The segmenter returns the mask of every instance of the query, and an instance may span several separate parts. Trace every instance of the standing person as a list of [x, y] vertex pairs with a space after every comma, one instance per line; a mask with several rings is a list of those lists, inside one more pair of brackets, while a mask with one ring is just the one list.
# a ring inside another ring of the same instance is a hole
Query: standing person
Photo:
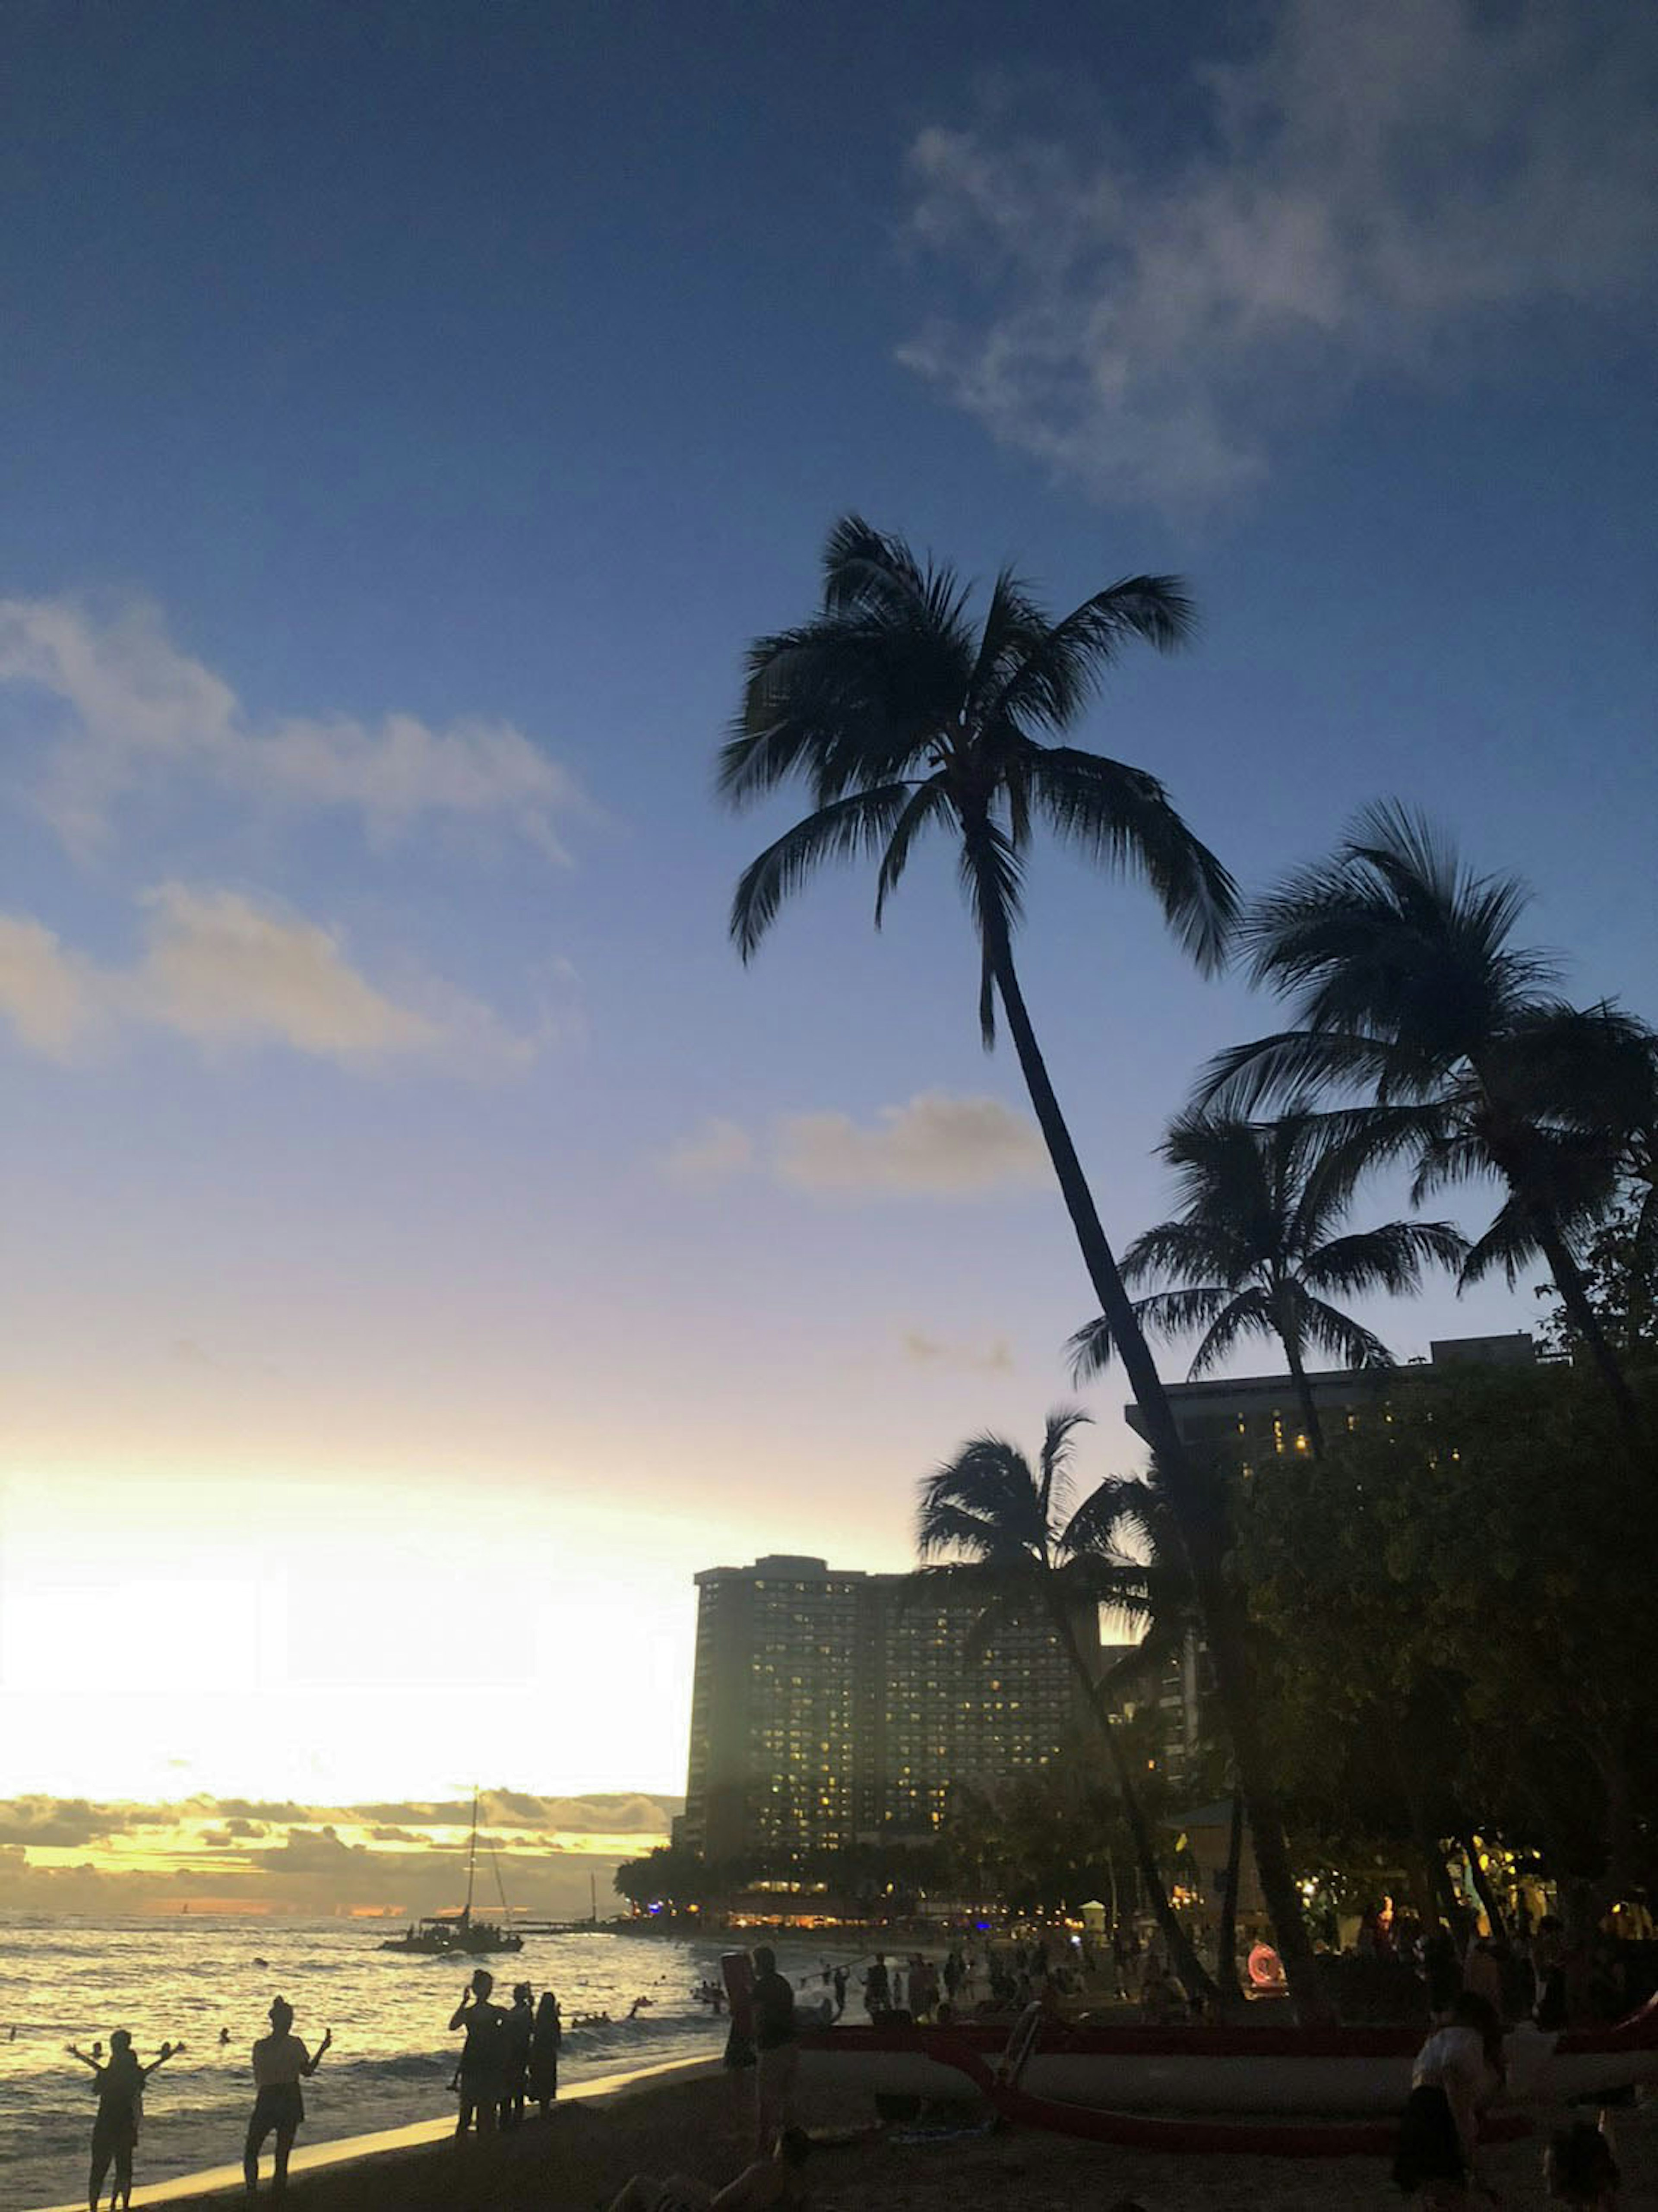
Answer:
[[562, 2045], [562, 2021], [559, 2003], [554, 1992], [544, 1990], [537, 2007], [531, 2034], [529, 2068], [529, 2089], [544, 2118], [550, 2118], [550, 2104], [556, 2099], [559, 2053]]
[[1420, 2192], [1426, 2212], [1461, 2212], [1473, 2201], [1475, 2155], [1481, 2114], [1503, 2083], [1502, 2022], [1491, 2004], [1475, 1992], [1464, 1990], [1455, 1998], [1449, 2024], [1436, 2029], [1421, 2049], [1413, 2066], [1412, 2092], [1401, 2119], [1393, 2176], [1400, 2190]]
[[505, 2031], [505, 2090], [499, 2114], [502, 2129], [518, 2127], [522, 2122], [525, 2104], [528, 2071], [534, 2025], [532, 1985], [523, 1982], [513, 1988], [512, 2010], [507, 2014]]
[[103, 2181], [112, 2163], [114, 2174], [110, 2203], [130, 2206], [133, 2184], [132, 2159], [139, 2130], [143, 2087], [150, 2075], [184, 2046], [163, 2043], [157, 2058], [145, 2068], [132, 2051], [131, 2033], [123, 2027], [112, 2033], [110, 2061], [101, 2064], [102, 2041], [95, 2045], [96, 2057], [69, 2045], [69, 2054], [93, 2070], [99, 2104], [93, 2127], [88, 2212], [97, 2212]]
[[756, 1971], [752, 1996], [756, 2063], [756, 2160], [770, 2159], [791, 2119], [791, 2103], [799, 2057], [793, 1992], [787, 1980], [777, 1970], [774, 1952], [768, 1947], [758, 1947], [753, 1954]]
[[839, 2020], [844, 2014], [848, 1979], [847, 1968], [843, 1966], [836, 1966], [833, 1976], [833, 1986], [835, 2019]]
[[906, 1984], [903, 1966], [895, 1964], [890, 1975], [890, 2002], [893, 2010], [903, 2010], [906, 2000]]
[[451, 2033], [464, 2027], [465, 2036], [459, 2070], [459, 2103], [456, 2136], [464, 2136], [475, 2120], [478, 2134], [495, 2132], [498, 2111], [504, 2094], [507, 2070], [506, 2033], [507, 2016], [505, 2009], [491, 2002], [493, 1976], [484, 1968], [476, 1970], [449, 2024]]
[[890, 2008], [890, 1981], [884, 1953], [878, 1953], [863, 1978], [865, 2012], [872, 2021], [880, 2013]]
[[280, 2200], [285, 2193], [289, 2159], [297, 2130], [305, 2117], [301, 2078], [312, 2076], [331, 2043], [331, 2027], [313, 2056], [292, 2032], [294, 2009], [279, 1996], [269, 2008], [271, 2033], [254, 2044], [251, 2057], [257, 2095], [245, 2142], [243, 2165], [246, 2190], [250, 2197], [257, 2193], [258, 2157], [266, 2137], [275, 2131], [272, 2197]]

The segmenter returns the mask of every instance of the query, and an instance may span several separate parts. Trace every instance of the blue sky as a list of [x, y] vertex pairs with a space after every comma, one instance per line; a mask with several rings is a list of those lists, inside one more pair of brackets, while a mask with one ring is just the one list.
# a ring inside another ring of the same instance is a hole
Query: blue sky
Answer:
[[[9, 307], [0, 507], [1, 1161], [9, 1255], [3, 1620], [14, 1789], [155, 1789], [88, 1681], [46, 1696], [54, 1620], [120, 1621], [138, 1674], [194, 1675], [204, 1646], [235, 1662], [176, 1723], [192, 1787], [400, 1794], [486, 1778], [558, 1790], [679, 1786], [693, 1569], [772, 1547], [902, 1564], [914, 1476], [977, 1426], [1030, 1433], [1067, 1385], [1058, 1347], [1088, 1306], [1057, 1203], [1031, 1162], [1016, 1071], [977, 1048], [974, 960], [944, 856], [914, 872], [878, 939], [862, 882], [824, 883], [744, 973], [723, 935], [731, 881], [775, 818], [719, 815], [709, 770], [747, 638], [806, 611], [825, 527], [850, 507], [983, 574], [1014, 556], [1058, 605], [1140, 568], [1185, 572], [1204, 616], [1195, 652], [1124, 663], [1084, 738], [1151, 769], [1247, 884], [1324, 848], [1357, 803], [1395, 793], [1430, 807], [1479, 862], [1530, 878], [1535, 936], [1570, 955], [1572, 988], [1651, 1012], [1653, 26], [1621, 4], [1085, 10], [973, 7], [303, 6], [8, 10], [0, 265]], [[1141, 895], [1057, 861], [1038, 872], [1023, 952], [1031, 1000], [1111, 1228], [1131, 1236], [1164, 1199], [1150, 1149], [1198, 1062], [1268, 1010], [1184, 971]], [[1526, 1324], [1533, 1301], [1444, 1290], [1372, 1321], [1406, 1353], [1434, 1334]], [[475, 1744], [459, 1765], [392, 1726], [398, 1653]], [[281, 1776], [247, 1771], [248, 1712], [306, 1750]], [[596, 1648], [608, 1688], [569, 1717], [570, 1656]], [[433, 1675], [429, 1622], [466, 1615], [465, 1650]], [[1090, 1466], [1132, 1454], [1107, 1389]]]

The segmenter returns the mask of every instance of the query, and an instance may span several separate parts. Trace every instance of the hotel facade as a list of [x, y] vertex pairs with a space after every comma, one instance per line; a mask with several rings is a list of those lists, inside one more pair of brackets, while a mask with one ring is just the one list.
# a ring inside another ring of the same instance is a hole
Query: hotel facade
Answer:
[[[989, 1792], [1019, 1771], [1051, 1760], [1083, 1723], [1084, 1710], [1059, 1638], [1035, 1622], [1004, 1628], [981, 1655], [965, 1648], [981, 1609], [975, 1602], [916, 1588], [908, 1576], [831, 1569], [822, 1559], [772, 1555], [744, 1568], [714, 1567], [695, 1576], [699, 1595], [686, 1806], [675, 1835], [714, 1864], [757, 1858], [780, 1863], [809, 1852], [931, 1835], [942, 1823], [957, 1792]], [[1079, 1621], [1086, 1642], [1097, 1652], [1097, 1626]]]

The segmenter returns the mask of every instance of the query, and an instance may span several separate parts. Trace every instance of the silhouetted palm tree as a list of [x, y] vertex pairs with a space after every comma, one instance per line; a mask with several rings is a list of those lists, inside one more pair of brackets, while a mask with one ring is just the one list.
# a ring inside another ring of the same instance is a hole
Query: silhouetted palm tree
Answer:
[[[1245, 1334], [1272, 1335], [1284, 1349], [1311, 1451], [1321, 1456], [1325, 1439], [1304, 1361], [1309, 1349], [1328, 1353], [1349, 1368], [1387, 1369], [1394, 1363], [1382, 1341], [1331, 1302], [1327, 1294], [1414, 1293], [1426, 1264], [1457, 1267], [1467, 1253], [1466, 1241], [1452, 1224], [1400, 1220], [1356, 1234], [1335, 1234], [1351, 1194], [1345, 1158], [1332, 1152], [1325, 1123], [1310, 1112], [1291, 1113], [1269, 1124], [1193, 1111], [1175, 1121], [1159, 1153], [1176, 1170], [1183, 1204], [1179, 1216], [1142, 1234], [1123, 1255], [1122, 1275], [1130, 1284], [1163, 1275], [1173, 1283], [1136, 1304], [1137, 1315], [1152, 1330], [1170, 1334], [1205, 1330], [1188, 1370], [1193, 1379], [1218, 1364]], [[1072, 1338], [1075, 1374], [1079, 1381], [1099, 1372], [1110, 1359], [1110, 1332], [1096, 1319]]]
[[1052, 622], [1010, 571], [997, 576], [981, 627], [968, 621], [968, 592], [950, 569], [920, 562], [907, 544], [848, 516], [829, 533], [821, 611], [804, 625], [756, 640], [749, 651], [744, 703], [720, 763], [720, 789], [732, 805], [746, 805], [796, 779], [809, 790], [814, 810], [758, 856], [738, 880], [731, 929], [747, 960], [786, 897], [828, 860], [877, 858], [877, 924], [920, 835], [935, 829], [950, 837], [981, 952], [980, 1027], [988, 1045], [999, 1000], [1101, 1313], [1106, 1317], [1181, 1523], [1225, 1717], [1248, 1798], [1259, 1875], [1299, 2012], [1315, 2019], [1325, 2010], [1259, 1729], [1241, 1623], [1220, 1574], [1224, 1534], [1215, 1497], [1190, 1465], [1064, 1120], [1023, 996], [1012, 953], [1025, 860], [1038, 824], [1093, 860], [1144, 877], [1179, 939], [1204, 969], [1221, 963], [1236, 899], [1231, 877], [1188, 829], [1148, 772], [1052, 740], [1071, 729], [1121, 647], [1137, 641], [1169, 651], [1189, 635], [1193, 612], [1176, 579], [1144, 574], [1113, 585]]
[[[921, 1484], [916, 1533], [918, 1555], [926, 1564], [914, 1577], [916, 1585], [967, 1594], [981, 1608], [968, 1648], [982, 1652], [1004, 1626], [1047, 1624], [1058, 1639], [1104, 1744], [1147, 1895], [1181, 1978], [1193, 1996], [1218, 1994], [1170, 1905], [1133, 1772], [1128, 1765], [1098, 1649], [1097, 1624], [1101, 1607], [1148, 1632], [1152, 1648], [1133, 1654], [1136, 1674], [1154, 1666], [1171, 1637], [1181, 1635], [1190, 1618], [1183, 1578], [1157, 1544], [1164, 1517], [1151, 1486], [1133, 1481], [1104, 1484], [1074, 1511], [1070, 1511], [1068, 1463], [1072, 1431], [1090, 1417], [1074, 1408], [1050, 1413], [1036, 1469], [1012, 1443], [988, 1433], [972, 1439]], [[1145, 1558], [1132, 1559], [1119, 1540], [1131, 1528], [1140, 1534]]]
[[1367, 808], [1331, 860], [1297, 872], [1259, 904], [1243, 926], [1254, 977], [1293, 1000], [1297, 1025], [1218, 1056], [1200, 1092], [1205, 1102], [1248, 1114], [1271, 1099], [1303, 1103], [1313, 1091], [1363, 1091], [1372, 1102], [1331, 1125], [1344, 1133], [1351, 1165], [1404, 1154], [1417, 1165], [1413, 1202], [1453, 1182], [1492, 1174], [1507, 1185], [1508, 1203], [1464, 1262], [1465, 1281], [1498, 1264], [1511, 1276], [1533, 1255], [1546, 1261], [1568, 1315], [1631, 1430], [1638, 1424], [1630, 1387], [1586, 1297], [1572, 1238], [1612, 1202], [1620, 1144], [1617, 1132], [1594, 1126], [1595, 1099], [1607, 1095], [1583, 1056], [1594, 1050], [1606, 1075], [1640, 1026], [1608, 1006], [1583, 1014], [1552, 994], [1555, 963], [1509, 940], [1527, 896], [1515, 878], [1473, 875], [1424, 820], [1393, 803]]

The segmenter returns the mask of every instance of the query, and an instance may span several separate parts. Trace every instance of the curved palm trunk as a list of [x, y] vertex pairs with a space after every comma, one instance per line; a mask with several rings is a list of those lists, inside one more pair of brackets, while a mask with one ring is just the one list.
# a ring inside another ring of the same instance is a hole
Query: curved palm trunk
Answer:
[[1637, 1404], [1625, 1372], [1589, 1301], [1580, 1267], [1553, 1222], [1539, 1212], [1533, 1216], [1540, 1246], [1573, 1328], [1582, 1340], [1614, 1403], [1621, 1423], [1631, 1438], [1640, 1436], [1642, 1425]]
[[1491, 1116], [1485, 1139], [1491, 1160], [1528, 1214], [1540, 1250], [1572, 1327], [1581, 1339], [1607, 1389], [1628, 1438], [1638, 1442], [1644, 1431], [1639, 1408], [1622, 1365], [1588, 1298], [1582, 1271], [1548, 1204], [1537, 1202], [1531, 1194], [1524, 1149], [1503, 1119], [1499, 1091], [1493, 1084], [1488, 1068], [1472, 1054], [1467, 1061]]
[[1308, 2024], [1331, 2020], [1333, 2012], [1321, 1986], [1255, 1711], [1242, 1631], [1223, 1581], [1220, 1564], [1224, 1539], [1218, 1515], [1182, 1443], [1152, 1358], [1115, 1262], [1046, 1068], [1020, 988], [996, 891], [986, 871], [981, 909], [985, 951], [1031, 1099], [1092, 1285], [1143, 1419], [1181, 1528], [1222, 1708], [1248, 1809], [1259, 1875], [1297, 2017]]
[[1295, 1387], [1311, 1455], [1317, 1460], [1324, 1456], [1325, 1441], [1321, 1420], [1315, 1404], [1309, 1379], [1293, 1331], [1284, 1329], [1280, 1334], [1290, 1372]]
[[1212, 2001], [1219, 1996], [1218, 1987], [1205, 1969], [1169, 1899], [1157, 1860], [1154, 1843], [1109, 1707], [1078, 1639], [1075, 1621], [1060, 1604], [1049, 1608], [1072, 1667], [1105, 1744], [1147, 1899], [1169, 1948], [1171, 1965], [1190, 1996]]

